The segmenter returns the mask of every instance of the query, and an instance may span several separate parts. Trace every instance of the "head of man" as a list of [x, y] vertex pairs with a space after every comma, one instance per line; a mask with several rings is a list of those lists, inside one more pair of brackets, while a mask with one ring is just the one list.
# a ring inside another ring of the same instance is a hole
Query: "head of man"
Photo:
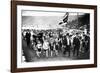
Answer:
[[78, 33], [76, 33], [76, 37], [78, 37]]

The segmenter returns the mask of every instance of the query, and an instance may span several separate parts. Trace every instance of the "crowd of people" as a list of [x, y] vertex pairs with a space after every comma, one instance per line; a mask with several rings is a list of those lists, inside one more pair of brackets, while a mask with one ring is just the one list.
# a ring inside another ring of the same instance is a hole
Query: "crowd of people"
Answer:
[[[41, 57], [41, 55], [43, 55], [47, 58], [48, 57], [58, 56], [61, 55], [65, 56], [67, 54], [68, 57], [72, 56], [70, 55], [75, 56], [80, 56], [80, 53], [84, 53], [85, 55], [85, 53], [90, 51], [90, 38], [89, 34], [85, 34], [84, 32], [80, 33], [76, 32], [78, 33], [70, 34], [70, 33], [54, 32], [50, 31], [46, 32], [48, 31], [42, 32], [40, 31], [36, 33], [34, 31], [30, 30], [24, 30], [22, 33], [22, 40], [24, 40], [27, 44], [28, 47], [30, 47], [30, 49], [34, 50], [36, 54], [37, 57]], [[24, 49], [23, 52], [24, 54]]]

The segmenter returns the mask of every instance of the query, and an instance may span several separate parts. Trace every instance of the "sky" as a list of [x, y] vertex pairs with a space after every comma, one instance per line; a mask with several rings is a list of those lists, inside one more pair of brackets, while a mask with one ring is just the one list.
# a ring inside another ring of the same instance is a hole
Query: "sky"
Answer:
[[[41, 11], [43, 12], [39, 11], [22, 11], [22, 27], [25, 28], [30, 27], [34, 29], [52, 29], [61, 28], [61, 25], [58, 24], [63, 20], [63, 18], [66, 12], [47, 12]], [[68, 21], [71, 21], [77, 19], [77, 13], [69, 13]], [[78, 13], [79, 15], [83, 15], [85, 13]]]

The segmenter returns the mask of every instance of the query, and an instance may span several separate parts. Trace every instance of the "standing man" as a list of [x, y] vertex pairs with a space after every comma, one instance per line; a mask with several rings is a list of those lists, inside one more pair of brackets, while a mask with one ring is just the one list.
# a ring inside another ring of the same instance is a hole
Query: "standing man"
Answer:
[[67, 42], [66, 36], [63, 36], [62, 41], [62, 43], [63, 55], [65, 55], [67, 50], [66, 51], [67, 46], [66, 48]]
[[79, 36], [78, 38], [78, 33], [76, 33], [76, 35], [73, 39], [73, 46], [74, 48], [73, 53], [74, 57], [76, 52], [77, 57], [79, 55], [80, 43]]
[[56, 38], [56, 40], [54, 42], [54, 50], [57, 57], [58, 55], [58, 48], [59, 50], [58, 38]]
[[70, 56], [70, 52], [71, 42], [69, 35], [69, 33], [67, 33], [66, 38], [67, 39], [66, 50], [68, 52], [68, 56]]
[[26, 35], [27, 46], [29, 46], [30, 42], [30, 40], [31, 34], [29, 30], [27, 30]]

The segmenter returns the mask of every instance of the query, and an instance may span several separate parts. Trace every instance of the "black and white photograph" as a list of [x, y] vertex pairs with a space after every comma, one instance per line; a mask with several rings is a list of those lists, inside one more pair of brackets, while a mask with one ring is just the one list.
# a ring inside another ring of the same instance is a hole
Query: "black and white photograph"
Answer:
[[56, 66], [65, 65], [66, 62], [66, 65], [70, 65], [85, 64], [93, 63], [94, 53], [93, 45], [94, 47], [94, 40], [90, 40], [90, 39], [94, 39], [93, 37], [94, 33], [93, 28], [94, 23], [93, 23], [94, 15], [92, 10], [80, 9], [62, 8], [56, 8], [50, 7], [52, 8], [46, 7], [32, 6], [18, 6], [17, 9], [18, 9], [17, 14], [18, 12], [17, 19], [17, 35], [18, 39], [17, 46], [19, 47], [17, 50], [17, 63], [20, 68], [20, 65], [26, 67], [30, 65], [35, 67], [50, 66]]
[[96, 6], [79, 5], [69, 4], [46, 3], [30, 2], [21, 2], [17, 1], [19, 2], [13, 2], [12, 5], [12, 14], [11, 37], [12, 35], [11, 39], [12, 43], [11, 44], [12, 49], [11, 50], [11, 66], [12, 72], [34, 71], [53, 70], [66, 69], [81, 68], [96, 67], [97, 56], [95, 55], [97, 54], [96, 47], [96, 26]]
[[90, 59], [90, 13], [74, 12], [60, 12], [50, 11], [28, 10], [22, 10], [21, 13], [22, 22], [21, 25], [21, 30], [22, 50], [22, 55], [21, 53], [22, 58], [22, 62], [36, 62], [45, 61], [57, 61], [77, 60], [81, 60]]

